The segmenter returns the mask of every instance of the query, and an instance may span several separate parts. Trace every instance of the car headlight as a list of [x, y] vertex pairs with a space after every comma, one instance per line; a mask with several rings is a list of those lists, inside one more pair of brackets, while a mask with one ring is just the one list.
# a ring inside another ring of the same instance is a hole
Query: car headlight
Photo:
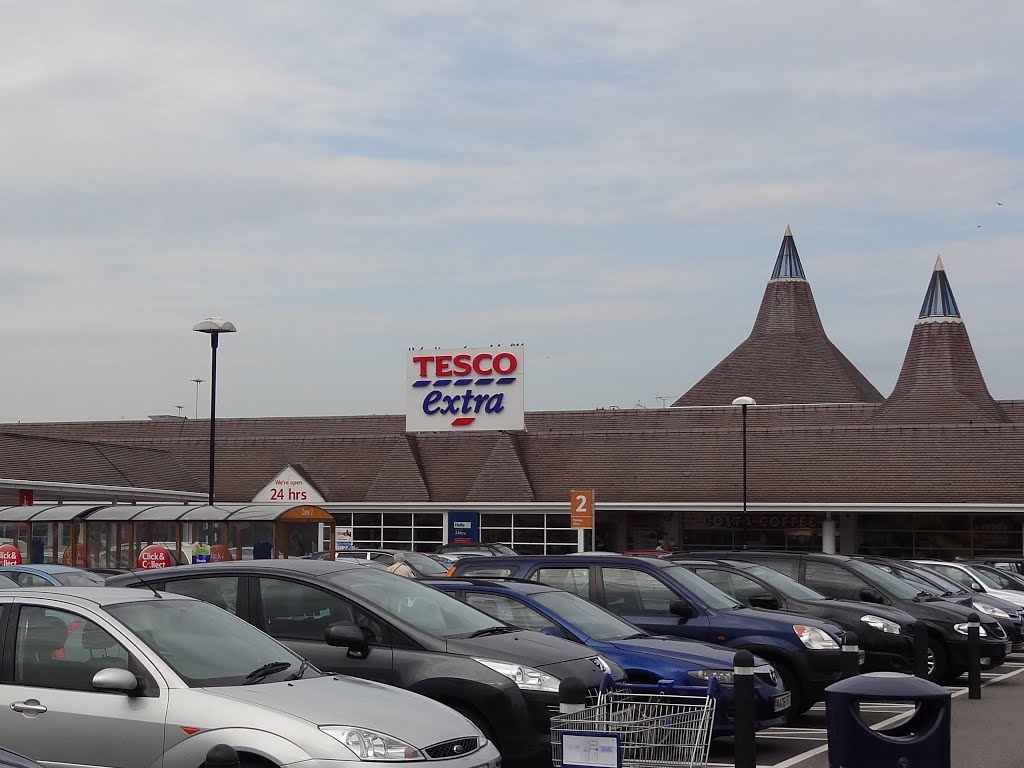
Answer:
[[347, 726], [321, 726], [319, 730], [334, 738], [353, 752], [360, 760], [396, 760], [425, 759], [424, 755], [417, 749], [406, 743], [393, 737], [367, 729]]
[[840, 645], [829, 635], [821, 629], [814, 627], [809, 627], [802, 625], [793, 625], [792, 629], [806, 647], [812, 650], [838, 650]]
[[[959, 633], [964, 635], [968, 634], [969, 627], [969, 623], [960, 623], [953, 626], [954, 630]], [[979, 628], [979, 637], [987, 637], [987, 632], [983, 626]]]
[[602, 670], [604, 672], [610, 675], [614, 675], [612, 665], [610, 661], [601, 655], [592, 658]]
[[733, 685], [734, 681], [734, 671], [729, 669], [700, 669], [689, 671], [687, 674], [691, 677], [706, 681], [715, 680], [720, 684], [725, 685]]
[[972, 601], [972, 607], [981, 612], [996, 618], [1009, 619], [1014, 618], [1007, 612], [994, 606], [982, 603]]
[[863, 615], [860, 620], [869, 626], [884, 633], [895, 634], [900, 634], [901, 630], [900, 626], [894, 622], [885, 619], [874, 615]]
[[475, 661], [512, 680], [522, 690], [540, 691], [554, 693], [558, 692], [560, 680], [551, 675], [529, 667], [513, 663], [474, 657]]

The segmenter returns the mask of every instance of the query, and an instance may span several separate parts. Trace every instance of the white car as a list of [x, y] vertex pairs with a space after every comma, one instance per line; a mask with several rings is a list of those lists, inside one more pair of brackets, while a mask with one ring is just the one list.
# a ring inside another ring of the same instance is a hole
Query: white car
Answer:
[[[443, 704], [403, 689], [340, 675], [325, 675], [278, 642], [241, 619], [207, 603], [182, 596], [135, 589], [94, 587], [57, 589], [17, 589], [0, 592], [0, 654], [6, 671], [0, 681], [0, 735], [3, 745], [50, 768], [73, 765], [100, 768], [197, 768], [214, 745], [227, 744], [239, 753], [241, 768], [382, 768], [387, 765], [425, 766], [441, 759], [445, 768], [499, 768], [499, 752], [469, 720]], [[327, 643], [345, 648], [354, 638], [336, 625], [327, 628]]]
[[974, 592], [990, 595], [1008, 601], [1024, 609], [1024, 591], [1018, 591], [1016, 582], [1011, 580], [1011, 574], [1002, 575], [994, 569], [976, 566], [968, 563], [931, 560], [914, 560], [916, 563], [935, 571]]

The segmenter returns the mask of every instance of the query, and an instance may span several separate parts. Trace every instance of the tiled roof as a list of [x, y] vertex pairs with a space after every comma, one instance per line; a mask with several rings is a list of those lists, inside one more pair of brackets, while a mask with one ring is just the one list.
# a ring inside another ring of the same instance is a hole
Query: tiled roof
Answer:
[[822, 325], [809, 284], [803, 276], [803, 270], [791, 233], [787, 228], [772, 279], [768, 282], [754, 326], [749, 337], [675, 402], [673, 406], [726, 405], [739, 396], [751, 396], [760, 404], [880, 402], [883, 398], [877, 390], [829, 339]]
[[892, 394], [878, 410], [878, 418], [890, 421], [913, 422], [1000, 422], [1009, 420], [1000, 405], [992, 398], [980, 369], [965, 325], [962, 320], [941, 260], [937, 260], [930, 279], [921, 313], [914, 327], [903, 365]]

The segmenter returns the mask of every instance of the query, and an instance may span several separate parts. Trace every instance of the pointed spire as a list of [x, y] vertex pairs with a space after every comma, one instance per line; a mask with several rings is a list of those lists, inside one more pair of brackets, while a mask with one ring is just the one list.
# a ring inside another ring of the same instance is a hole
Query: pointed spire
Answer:
[[771, 280], [796, 280], [807, 281], [790, 226], [787, 225], [772, 275]]
[[918, 323], [939, 322], [963, 322], [940, 256], [938, 256], [935, 265], [919, 316]]

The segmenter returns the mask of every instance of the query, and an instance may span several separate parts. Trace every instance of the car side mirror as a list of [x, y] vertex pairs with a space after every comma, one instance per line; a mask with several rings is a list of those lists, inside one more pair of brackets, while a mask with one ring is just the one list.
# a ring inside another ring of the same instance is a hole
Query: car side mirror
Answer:
[[112, 667], [100, 670], [92, 677], [92, 686], [95, 690], [128, 695], [133, 695], [139, 693], [141, 688], [140, 681], [134, 673], [126, 669]]
[[970, 585], [971, 592], [980, 593], [984, 593], [984, 589], [980, 583], [972, 581]]
[[696, 617], [697, 613], [693, 606], [686, 600], [675, 600], [670, 604], [669, 609], [670, 613], [681, 618], [685, 621]]
[[327, 627], [325, 631], [325, 643], [331, 647], [348, 648], [347, 657], [355, 659], [365, 659], [370, 653], [369, 645], [361, 629], [356, 625], [350, 622], [338, 622]]
[[864, 588], [859, 591], [858, 598], [860, 601], [878, 604], [884, 604], [884, 596], [876, 590], [871, 588]]
[[779, 610], [781, 606], [777, 598], [767, 593], [751, 595], [749, 601], [751, 607], [767, 610]]

